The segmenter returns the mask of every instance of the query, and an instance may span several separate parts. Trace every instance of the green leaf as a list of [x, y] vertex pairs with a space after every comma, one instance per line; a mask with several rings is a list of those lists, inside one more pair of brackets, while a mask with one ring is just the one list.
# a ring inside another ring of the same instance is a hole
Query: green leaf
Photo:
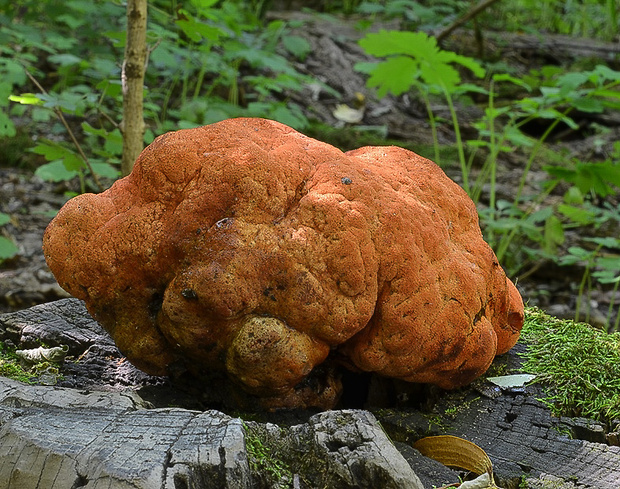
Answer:
[[0, 114], [0, 137], [12, 137], [16, 135], [16, 129], [14, 124], [7, 114], [3, 110]]
[[35, 153], [43, 156], [49, 161], [66, 158], [64, 157], [75, 154], [69, 149], [56, 143], [49, 142], [47, 143], [40, 143], [30, 150]]
[[602, 237], [584, 238], [585, 242], [586, 241], [592, 242], [604, 247], [615, 249], [620, 249], [620, 239], [613, 237], [608, 236], [606, 237]]
[[573, 72], [571, 73], [567, 73], [559, 77], [556, 82], [557, 87], [563, 88], [563, 93], [567, 93], [575, 90], [589, 80], [590, 74], [589, 72]]
[[423, 59], [420, 63], [420, 69], [421, 77], [427, 85], [434, 85], [438, 87], [445, 87], [449, 92], [453, 92], [454, 88], [460, 83], [461, 79], [460, 75], [456, 69], [447, 63], [434, 62], [434, 60]]
[[197, 43], [205, 39], [214, 42], [218, 41], [221, 36], [225, 34], [223, 30], [218, 27], [214, 27], [199, 21], [196, 21], [188, 12], [183, 10], [183, 13], [189, 20], [177, 20], [176, 24], [180, 27], [184, 34], [194, 42]]
[[7, 238], [0, 236], [0, 261], [12, 258], [19, 253], [19, 249], [12, 241]]
[[0, 226], [1, 226], [10, 222], [11, 218], [8, 214], [0, 212]]
[[513, 125], [506, 125], [504, 131], [505, 139], [511, 143], [516, 146], [525, 147], [532, 147], [534, 144], [534, 140], [530, 137], [526, 135], [516, 127]]
[[91, 165], [95, 173], [106, 178], [115, 179], [120, 176], [120, 171], [114, 166], [104, 162], [92, 162]]
[[27, 79], [26, 75], [25, 70], [21, 64], [17, 61], [9, 58], [0, 58], [0, 63], [3, 81], [7, 83], [12, 86], [21, 86], [25, 84]]
[[486, 71], [475, 59], [468, 57], [449, 51], [441, 51], [440, 54], [444, 62], [452, 62], [457, 63], [469, 69], [476, 77], [480, 78], [485, 77]]
[[588, 225], [593, 223], [595, 217], [595, 213], [581, 208], [566, 204], [560, 204], [558, 207], [558, 211], [563, 215], [569, 219], [581, 225]]
[[594, 277], [602, 284], [612, 284], [620, 282], [620, 276], [616, 273], [618, 269], [613, 270], [602, 270], [593, 272], [592, 275]]
[[49, 56], [48, 59], [51, 63], [57, 64], [61, 66], [70, 66], [82, 63], [82, 59], [72, 54], [67, 53], [63, 53]]
[[525, 89], [528, 91], [532, 90], [531, 86], [521, 79], [512, 76], [507, 74], [497, 74], [493, 75], [494, 82], [501, 82], [506, 81], [512, 83]]
[[380, 30], [379, 32], [367, 34], [364, 38], [360, 39], [358, 43], [367, 53], [376, 56], [391, 56], [401, 54], [406, 54], [417, 58], [421, 52], [438, 51], [436, 40], [421, 32], [392, 31]]
[[544, 232], [545, 250], [551, 252], [555, 250], [557, 246], [563, 244], [565, 240], [564, 230], [561, 222], [555, 215], [551, 215], [545, 222], [544, 228]]
[[418, 76], [419, 72], [419, 66], [417, 62], [410, 57], [402, 56], [392, 57], [385, 61], [378, 64], [373, 71], [368, 81], [369, 88], [378, 87], [377, 94], [379, 97], [383, 97], [389, 92], [396, 96], [406, 92], [410, 89]]
[[311, 46], [309, 42], [304, 38], [300, 36], [292, 35], [287, 35], [282, 37], [282, 42], [285, 48], [292, 54], [296, 57], [303, 61], [311, 50]]
[[620, 256], [610, 257], [605, 256], [599, 257], [596, 261], [596, 266], [605, 270], [617, 272], [620, 272]]
[[363, 73], [367, 74], [371, 74], [376, 68], [380, 63], [380, 62], [375, 61], [373, 62], [359, 62], [355, 63], [354, 68], [354, 70]]
[[584, 203], [584, 198], [582, 193], [577, 187], [573, 186], [568, 189], [564, 194], [563, 199], [566, 204], [575, 204], [580, 205]]
[[46, 181], [57, 182], [70, 180], [80, 174], [76, 171], [71, 171], [66, 169], [63, 160], [56, 160], [41, 166], [35, 171], [35, 175]]
[[592, 98], [577, 98], [572, 101], [571, 104], [574, 108], [583, 112], [592, 113], [599, 113], [603, 112], [605, 107], [604, 103], [600, 100]]
[[9, 98], [11, 101], [26, 105], [43, 105], [44, 102], [35, 94], [31, 93], [26, 93], [21, 95], [10, 95]]

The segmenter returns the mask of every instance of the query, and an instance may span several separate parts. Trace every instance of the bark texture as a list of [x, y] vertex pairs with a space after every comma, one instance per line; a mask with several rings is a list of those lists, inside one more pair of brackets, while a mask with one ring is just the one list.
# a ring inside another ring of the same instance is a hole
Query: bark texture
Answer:
[[123, 104], [123, 120], [121, 126], [123, 137], [123, 150], [121, 168], [123, 175], [127, 175], [131, 172], [133, 165], [143, 148], [143, 139], [145, 127], [143, 116], [143, 88], [147, 57], [146, 35], [147, 17], [147, 0], [127, 0], [127, 36], [122, 74]]

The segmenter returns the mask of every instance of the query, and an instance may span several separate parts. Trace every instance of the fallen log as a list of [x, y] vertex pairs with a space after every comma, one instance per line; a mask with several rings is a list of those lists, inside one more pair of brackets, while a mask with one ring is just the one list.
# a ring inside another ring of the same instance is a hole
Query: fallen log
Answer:
[[[538, 399], [543, 394], [542, 385], [502, 389], [482, 380], [456, 392], [435, 391], [435, 397], [408, 406], [366, 410], [338, 410], [321, 413], [276, 413], [265, 417], [222, 412], [214, 409], [187, 409], [192, 399], [171, 396], [172, 387], [167, 380], [143, 375], [126, 362], [98, 324], [91, 319], [80, 300], [67, 299], [0, 316], [0, 340], [21, 348], [34, 346], [42, 338], [48, 346], [68, 345], [70, 355], [58, 369], [73, 388], [25, 384], [0, 377], [0, 489], [46, 487], [194, 487], [198, 488], [257, 487], [395, 487], [429, 488], [458, 481], [460, 474], [420, 455], [411, 445], [425, 435], [452, 434], [476, 443], [486, 451], [494, 465], [495, 479], [504, 488], [532, 487], [619, 489], [620, 485], [620, 447], [607, 445], [600, 424], [579, 418], [554, 417]], [[506, 370], [518, 370], [525, 345], [521, 344], [495, 361]]]

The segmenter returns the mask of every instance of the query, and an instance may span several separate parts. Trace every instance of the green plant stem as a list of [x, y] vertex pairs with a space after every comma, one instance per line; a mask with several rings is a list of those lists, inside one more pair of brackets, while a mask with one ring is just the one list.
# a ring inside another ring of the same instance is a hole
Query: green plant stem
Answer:
[[[613, 311], [613, 307], [615, 303], [615, 299], [620, 283], [620, 276], [619, 279], [616, 281], [612, 290], [611, 298], [607, 313], [606, 320], [607, 326], [606, 331], [610, 333], [611, 318]], [[617, 331], [617, 328], [620, 321], [620, 311], [618, 312], [614, 326], [613, 331]]]
[[[497, 248], [496, 253], [497, 258], [501, 262], [511, 242], [518, 230], [518, 226], [514, 226], [508, 234], [503, 236]], [[539, 204], [545, 200], [546, 198], [553, 190], [557, 186], [558, 182], [557, 181], [549, 185], [547, 189], [538, 196], [528, 207], [522, 218], [522, 221], [532, 214]]]
[[422, 96], [427, 112], [429, 118], [429, 122], [432, 134], [434, 150], [434, 154], [435, 162], [440, 166], [440, 155], [436, 121], [427, 92], [420, 87], [420, 92]]
[[[599, 252], [603, 245], [599, 245], [596, 249], [590, 256], [583, 274], [578, 291], [578, 295], [577, 299], [575, 317], [575, 321], [579, 320], [581, 309], [583, 297], [583, 292], [585, 288], [586, 283], [589, 283], [590, 279], [590, 272], [592, 267], [594, 263], [594, 258]], [[589, 316], [589, 307], [587, 315]]]
[[[54, 106], [53, 110], [65, 128], [77, 150], [92, 176], [95, 183], [99, 191], [103, 191], [104, 189], [97, 176], [89, 160], [78, 141], [74, 133], [68, 124], [60, 108]], [[47, 91], [43, 88], [33, 75], [24, 67], [24, 71], [28, 77], [43, 94], [49, 95]]]
[[[496, 180], [497, 158], [499, 151], [499, 145], [497, 145], [495, 130], [494, 89], [494, 83], [491, 81], [489, 93], [488, 127], [490, 140], [491, 152], [488, 158], [490, 169], [490, 197], [489, 204], [491, 212], [491, 217], [492, 221], [495, 221], [496, 215]], [[492, 228], [489, 233], [489, 241], [494, 243], [494, 233]]]
[[453, 103], [451, 95], [446, 86], [442, 82], [441, 87], [448, 104], [456, 137], [457, 148], [463, 181], [463, 187], [467, 194], [470, 195], [469, 177], [464, 148], [457, 116]]

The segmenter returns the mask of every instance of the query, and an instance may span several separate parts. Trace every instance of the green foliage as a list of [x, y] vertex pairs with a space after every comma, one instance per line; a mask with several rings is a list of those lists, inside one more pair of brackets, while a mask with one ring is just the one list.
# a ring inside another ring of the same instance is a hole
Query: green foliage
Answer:
[[[18, 254], [19, 250], [13, 241], [6, 237], [0, 235], [0, 264], [4, 261], [8, 259], [12, 258]], [[9, 215], [4, 213], [0, 212], [0, 231], [2, 226], [10, 222], [11, 219]]]
[[375, 33], [370, 33], [360, 40], [359, 44], [368, 54], [388, 58], [377, 63], [357, 63], [355, 68], [370, 75], [366, 85], [370, 88], [377, 88], [378, 95], [382, 97], [390, 93], [397, 96], [415, 88], [425, 102], [435, 142], [435, 159], [439, 164], [439, 146], [437, 138], [436, 119], [432, 109], [430, 94], [441, 94], [448, 104], [457, 140], [457, 146], [465, 190], [469, 193], [468, 169], [465, 159], [464, 146], [461, 138], [457, 115], [453, 102], [454, 97], [471, 90], [479, 91], [474, 85], [461, 83], [460, 73], [452, 64], [456, 64], [469, 69], [477, 77], [484, 77], [485, 71], [479, 63], [473, 59], [440, 49], [435, 39], [422, 32], [382, 31]]
[[543, 400], [556, 415], [580, 416], [592, 418], [607, 422], [620, 417], [620, 333], [607, 334], [596, 330], [587, 324], [561, 320], [546, 315], [539, 310], [528, 308], [521, 338], [528, 346], [525, 356], [524, 371], [538, 375], [536, 380], [551, 387], [547, 397]]
[[436, 29], [454, 19], [457, 14], [466, 11], [469, 7], [469, 2], [460, 0], [448, 0], [429, 2], [421, 2], [413, 0], [378, 1], [364, 1], [360, 3], [356, 10], [356, 12], [365, 16], [380, 16], [384, 19], [389, 19], [396, 18], [405, 22], [407, 30], [420, 30], [427, 31]]
[[[526, 202], [522, 195], [526, 180], [533, 163], [540, 154], [548, 137], [561, 122], [576, 130], [578, 124], [569, 116], [573, 110], [600, 112], [606, 109], [617, 109], [620, 93], [614, 89], [620, 84], [620, 73], [601, 65], [590, 71], [567, 73], [555, 66], [533, 71], [521, 80], [506, 74], [493, 74], [489, 94], [489, 102], [482, 120], [475, 124], [479, 134], [479, 139], [468, 141], [469, 147], [475, 150], [482, 148], [488, 153], [479, 180], [473, 183], [472, 198], [477, 201], [487, 177], [491, 183], [489, 209], [481, 212], [486, 238], [495, 250], [500, 260], [509, 257], [515, 263], [523, 263], [523, 251], [529, 252], [531, 258], [552, 258], [563, 241], [565, 227], [593, 225], [600, 221], [600, 216], [585, 209], [588, 194], [604, 197], [614, 194], [620, 180], [620, 154], [605, 162], [573, 162], [568, 165], [548, 165], [544, 167], [552, 178], [548, 181], [533, 202]], [[521, 176], [514, 201], [510, 204], [495, 202], [495, 177], [498, 156], [502, 153], [509, 153], [519, 149], [528, 151], [528, 159]], [[530, 94], [500, 108], [495, 106], [495, 91], [505, 84], [517, 85]], [[573, 184], [565, 196], [564, 203], [555, 207], [534, 211], [561, 180]], [[547, 129], [536, 139], [523, 133], [522, 128], [534, 120], [548, 120]], [[538, 244], [539, 252], [523, 248], [525, 238]], [[524, 203], [530, 205], [526, 211], [521, 210]], [[507, 263], [509, 270], [515, 266], [511, 263]]]
[[510, 31], [536, 33], [551, 33], [601, 39], [611, 41], [617, 36], [619, 27], [617, 3], [615, 0], [583, 0], [579, 1], [547, 0], [542, 2], [534, 0], [520, 0], [493, 6], [487, 18], [490, 23], [491, 18], [496, 29], [503, 28]]
[[408, 91], [414, 86], [424, 86], [437, 93], [449, 92], [453, 94], [461, 82], [461, 77], [457, 69], [451, 64], [459, 64], [469, 69], [478, 77], [484, 76], [485, 71], [475, 59], [459, 55], [450, 51], [445, 51], [439, 48], [435, 39], [422, 32], [383, 31], [369, 34], [359, 41], [359, 45], [370, 55], [388, 58], [384, 61], [380, 62], [374, 66], [358, 66], [368, 72], [370, 76], [367, 85], [372, 88], [378, 87], [377, 93], [381, 98], [389, 92], [395, 95], [400, 95]]
[[[125, 6], [115, 1], [98, 0], [94, 2], [83, 0], [39, 2], [23, 0], [16, 4], [0, 0], [0, 109], [0, 136], [14, 134], [13, 116], [32, 121], [30, 126], [42, 125], [46, 138], [39, 138], [34, 151], [49, 162], [38, 169], [37, 175], [55, 182], [79, 177], [83, 191], [96, 188], [98, 177], [113, 179], [118, 176], [122, 146], [120, 131], [122, 105], [120, 61], [123, 57], [125, 42]], [[300, 89], [310, 78], [297, 72], [280, 52], [284, 50], [303, 60], [311, 48], [305, 39], [291, 34], [288, 26], [284, 21], [262, 22], [255, 14], [263, 8], [262, 2], [254, 2], [255, 10], [248, 10], [243, 1], [219, 2], [208, 0], [193, 0], [177, 7], [161, 1], [149, 2], [148, 42], [149, 46], [149, 66], [146, 72], [144, 114], [148, 129], [145, 135], [145, 143], [150, 143], [156, 135], [171, 130], [197, 126], [236, 116], [254, 116], [275, 119], [300, 129], [307, 127], [308, 122], [301, 109], [287, 99], [287, 92]], [[48, 136], [59, 134], [64, 130], [75, 132], [75, 140], [70, 144]], [[63, 129], [55, 120], [62, 120], [62, 116], [70, 117], [72, 122]]]
[[[601, 162], [570, 161], [544, 167], [550, 177], [535, 196], [524, 196], [523, 192], [528, 175], [535, 160], [544, 150], [544, 144], [555, 128], [562, 124], [571, 129], [578, 129], [578, 124], [570, 117], [573, 111], [596, 113], [620, 108], [620, 73], [602, 65], [590, 70], [568, 73], [557, 67], [545, 67], [518, 79], [505, 72], [490, 75], [489, 91], [461, 82], [461, 74], [454, 65], [468, 68], [476, 77], [482, 77], [486, 72], [476, 60], [440, 49], [434, 39], [421, 32], [380, 31], [366, 36], [358, 42], [367, 53], [385, 59], [379, 62], [358, 64], [355, 68], [370, 75], [366, 84], [382, 97], [390, 93], [396, 96], [415, 90], [425, 102], [432, 129], [436, 136], [436, 118], [431, 107], [430, 96], [440, 94], [448, 103], [456, 136], [463, 186], [478, 205], [484, 187], [489, 189], [489, 206], [479, 205], [479, 212], [486, 239], [511, 275], [523, 269], [525, 264], [546, 259], [557, 261], [563, 265], [579, 262], [586, 263], [580, 293], [595, 280], [602, 284], [612, 284], [616, 293], [620, 279], [620, 261], [599, 255], [603, 249], [616, 248], [616, 243], [597, 244], [596, 250], [580, 254], [574, 246], [560, 259], [557, 255], [565, 241], [565, 230], [575, 227], [588, 227], [596, 229], [608, 221], [620, 221], [620, 216], [608, 208], [592, 205], [592, 200], [616, 195], [620, 186], [620, 144], [613, 157]], [[478, 131], [478, 138], [466, 141], [471, 156], [467, 162], [453, 100], [469, 90], [488, 95], [488, 104], [483, 117], [473, 125]], [[496, 199], [496, 185], [498, 161], [501, 153], [526, 152], [527, 158], [512, 202]], [[507, 86], [517, 87], [526, 93], [499, 108], [496, 103], [497, 92]], [[570, 184], [561, 203], [543, 207], [544, 200], [562, 182]], [[534, 121], [546, 121], [546, 127], [538, 137], [527, 135], [522, 129]], [[473, 160], [480, 150], [484, 155], [484, 164], [476, 179], [470, 181]], [[608, 322], [612, 316], [613, 300], [608, 315]], [[439, 160], [437, 138], [435, 160]]]
[[245, 443], [251, 469], [256, 473], [260, 473], [263, 477], [267, 477], [272, 482], [277, 482], [284, 483], [285, 480], [292, 481], [292, 475], [290, 467], [283, 461], [275, 457], [264, 436], [259, 430], [253, 429], [244, 423], [245, 433]]
[[36, 382], [36, 375], [29, 370], [25, 370], [23, 366], [20, 365], [19, 359], [15, 353], [15, 350], [9, 348], [2, 342], [0, 342], [0, 376], [6, 377], [26, 383], [33, 384]]

